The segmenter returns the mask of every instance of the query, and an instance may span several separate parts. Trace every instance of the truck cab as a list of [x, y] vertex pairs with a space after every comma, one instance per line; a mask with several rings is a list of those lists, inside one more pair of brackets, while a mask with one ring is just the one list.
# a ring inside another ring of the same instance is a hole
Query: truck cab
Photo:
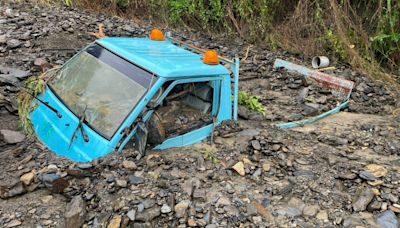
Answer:
[[39, 96], [49, 106], [57, 110], [57, 114], [41, 103], [37, 103], [35, 109], [31, 114], [31, 120], [38, 138], [51, 150], [57, 154], [77, 162], [89, 162], [116, 151], [120, 151], [132, 142], [139, 151], [144, 151], [146, 145], [158, 150], [176, 147], [188, 146], [202, 141], [211, 135], [214, 127], [223, 121], [237, 118], [237, 103], [239, 59], [232, 61], [222, 57], [211, 51], [205, 51], [170, 36], [161, 34], [161, 38], [105, 38], [97, 40], [82, 50], [69, 60], [48, 79], [44, 93]]

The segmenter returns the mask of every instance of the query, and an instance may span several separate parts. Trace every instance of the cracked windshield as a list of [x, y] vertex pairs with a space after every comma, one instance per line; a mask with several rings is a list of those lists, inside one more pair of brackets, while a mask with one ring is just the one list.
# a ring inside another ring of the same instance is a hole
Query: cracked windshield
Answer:
[[[120, 72], [126, 72], [126, 65], [133, 65], [105, 50], [101, 49], [97, 46], [98, 53], [96, 58], [96, 53], [92, 55], [85, 51], [76, 56], [60, 70], [56, 77], [51, 80], [50, 86], [53, 90], [69, 108], [75, 114], [80, 117], [84, 115], [86, 122], [95, 130], [107, 138], [111, 138], [117, 130], [123, 121], [148, 89], [133, 79], [132, 75], [128, 76]], [[122, 68], [118, 70], [114, 68], [99, 59], [103, 59], [109, 62], [120, 63], [115, 65]]]

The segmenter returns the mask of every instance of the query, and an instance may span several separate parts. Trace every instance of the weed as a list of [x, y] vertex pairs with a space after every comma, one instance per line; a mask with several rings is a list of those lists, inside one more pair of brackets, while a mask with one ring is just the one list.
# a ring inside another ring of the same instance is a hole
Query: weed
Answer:
[[393, 71], [397, 70], [400, 63], [400, 2], [392, 0], [357, 1], [343, 0], [338, 1], [332, 0], [256, 0], [215, 0], [211, 1], [193, 0], [63, 0], [64, 4], [84, 7], [121, 16], [130, 17], [138, 15], [142, 18], [148, 18], [155, 22], [162, 22], [170, 25], [201, 29], [211, 33], [230, 34], [235, 31], [240, 36], [248, 41], [266, 44], [274, 49], [282, 48], [294, 53], [307, 57], [318, 55], [328, 55], [334, 63], [336, 59], [349, 63], [356, 69], [374, 78], [392, 83], [394, 77], [386, 73], [382, 67]]
[[33, 135], [34, 131], [32, 123], [30, 118], [30, 114], [36, 107], [35, 103], [33, 102], [34, 98], [29, 94], [30, 93], [31, 93], [36, 96], [44, 92], [45, 86], [44, 80], [34, 76], [31, 77], [26, 80], [26, 88], [29, 92], [29, 93], [28, 94], [25, 90], [21, 90], [18, 95], [18, 112], [22, 129], [29, 135]]
[[18, 113], [19, 115], [21, 128], [29, 135], [33, 135], [34, 131], [30, 116], [30, 113], [35, 110], [38, 104], [34, 101], [34, 97], [31, 95], [38, 96], [45, 91], [45, 81], [54, 75], [54, 74], [58, 68], [57, 67], [52, 69], [45, 72], [39, 76], [33, 76], [27, 79], [25, 83], [25, 89], [22, 89], [18, 94]]
[[73, 2], [73, 0], [64, 0], [65, 5], [70, 6], [72, 6]]
[[260, 101], [259, 97], [251, 95], [248, 94], [248, 93], [241, 91], [239, 93], [238, 101], [239, 105], [242, 105], [248, 108], [249, 109], [256, 111], [264, 115], [266, 115], [266, 108]]
[[211, 162], [215, 164], [219, 163], [219, 160], [216, 155], [216, 151], [213, 149], [206, 149], [205, 153], [204, 154], [204, 158], [211, 161]]

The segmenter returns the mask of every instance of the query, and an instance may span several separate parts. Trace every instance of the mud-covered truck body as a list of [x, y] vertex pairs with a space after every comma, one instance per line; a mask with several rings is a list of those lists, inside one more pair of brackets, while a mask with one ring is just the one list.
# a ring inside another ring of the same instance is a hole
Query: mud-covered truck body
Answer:
[[237, 118], [237, 110], [239, 59], [232, 61], [218, 56], [215, 52], [203, 50], [169, 36], [156, 39], [146, 38], [107, 38], [99, 39], [82, 50], [68, 61], [47, 81], [45, 92], [39, 96], [46, 104], [37, 102], [35, 110], [30, 115], [37, 137], [51, 150], [57, 154], [78, 162], [88, 162], [116, 151], [120, 151], [132, 142], [139, 151], [143, 151], [147, 144], [159, 150], [175, 147], [189, 146], [210, 137], [215, 126], [223, 121]]

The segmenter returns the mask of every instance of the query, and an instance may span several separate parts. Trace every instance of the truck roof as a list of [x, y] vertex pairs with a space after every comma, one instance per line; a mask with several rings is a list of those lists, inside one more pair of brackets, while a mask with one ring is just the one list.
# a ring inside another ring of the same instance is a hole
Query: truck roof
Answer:
[[95, 41], [100, 45], [109, 50], [135, 64], [161, 77], [172, 78], [194, 76], [208, 76], [228, 74], [230, 73], [223, 65], [207, 65], [202, 62], [202, 56], [172, 44], [170, 40], [162, 41], [154, 41], [147, 38], [105, 38]]

